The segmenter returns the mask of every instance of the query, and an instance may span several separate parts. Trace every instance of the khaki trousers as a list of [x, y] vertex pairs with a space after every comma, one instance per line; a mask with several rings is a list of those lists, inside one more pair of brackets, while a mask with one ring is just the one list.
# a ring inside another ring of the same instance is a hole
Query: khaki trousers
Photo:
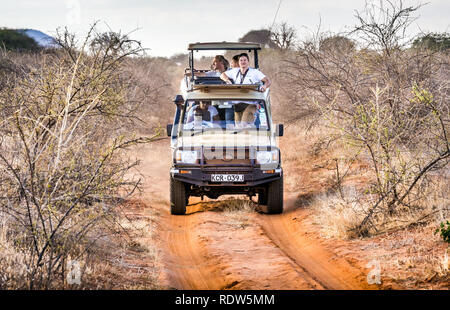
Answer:
[[252, 123], [255, 121], [255, 117], [254, 115], [256, 111], [256, 105], [252, 104], [249, 104], [243, 111], [234, 113], [235, 117], [235, 124], [237, 124], [243, 122], [254, 124]]

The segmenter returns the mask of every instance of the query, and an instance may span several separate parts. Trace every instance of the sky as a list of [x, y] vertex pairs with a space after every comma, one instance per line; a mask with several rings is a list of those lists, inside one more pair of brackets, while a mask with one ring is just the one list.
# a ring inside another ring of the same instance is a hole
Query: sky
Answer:
[[[149, 48], [148, 54], [152, 56], [168, 56], [185, 52], [189, 43], [215, 41], [236, 41], [250, 30], [254, 30], [270, 27], [275, 19], [275, 23], [286, 22], [295, 27], [301, 37], [317, 29], [319, 23], [322, 31], [340, 32], [345, 31], [356, 24], [355, 10], [363, 11], [365, 0], [280, 0], [239, 0], [167, 0], [163, 1], [143, 0], [26, 0], [0, 0], [1, 16], [0, 27], [15, 28], [27, 28], [39, 30], [51, 35], [55, 34], [57, 28], [66, 27], [72, 32], [83, 35], [96, 20], [100, 31], [110, 29], [124, 33], [131, 33], [130, 37], [140, 41], [145, 48]], [[411, 25], [410, 32], [417, 33], [422, 31], [449, 32], [450, 0], [428, 0], [428, 3], [417, 12], [418, 20]], [[404, 5], [415, 5], [424, 1], [403, 0]]]

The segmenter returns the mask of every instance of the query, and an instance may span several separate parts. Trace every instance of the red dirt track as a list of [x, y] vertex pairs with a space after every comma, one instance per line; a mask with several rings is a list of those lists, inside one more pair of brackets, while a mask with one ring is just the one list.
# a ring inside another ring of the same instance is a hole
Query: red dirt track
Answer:
[[[147, 207], [155, 209], [160, 214], [157, 233], [163, 268], [161, 279], [164, 287], [179, 289], [349, 289], [377, 289], [377, 285], [368, 285], [366, 279], [368, 271], [362, 265], [344, 257], [337, 256], [330, 247], [323, 244], [318, 233], [308, 225], [308, 211], [296, 199], [297, 193], [285, 192], [285, 212], [280, 215], [269, 215], [254, 211], [237, 215], [223, 209], [230, 200], [226, 195], [217, 201], [202, 201], [191, 198], [186, 215], [182, 216], [169, 215], [169, 189], [170, 149], [165, 139], [139, 150], [139, 157], [143, 160], [140, 170], [145, 180], [143, 194], [141, 198]], [[240, 197], [242, 201], [237, 203], [245, 203], [245, 198]]]

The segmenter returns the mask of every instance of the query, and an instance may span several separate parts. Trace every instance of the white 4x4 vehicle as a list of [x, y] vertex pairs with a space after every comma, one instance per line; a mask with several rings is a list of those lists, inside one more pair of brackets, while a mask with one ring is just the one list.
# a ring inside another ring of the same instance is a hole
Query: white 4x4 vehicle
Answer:
[[[173, 159], [170, 174], [170, 192], [171, 214], [186, 214], [186, 206], [190, 196], [217, 198], [222, 195], [231, 194], [247, 194], [250, 198], [257, 195], [259, 204], [263, 205], [267, 213], [281, 213], [283, 209], [283, 171], [281, 165], [281, 152], [277, 145], [277, 138], [283, 135], [283, 124], [273, 125], [272, 120], [269, 88], [262, 93], [259, 84], [226, 84], [217, 77], [204, 76], [205, 70], [195, 70], [193, 51], [206, 50], [232, 50], [247, 51], [254, 54], [254, 67], [258, 68], [257, 51], [261, 49], [259, 44], [251, 43], [224, 43], [198, 43], [189, 45], [189, 67], [185, 71], [182, 94], [176, 96], [177, 106], [173, 123], [167, 126], [167, 133], [171, 138], [171, 147], [173, 151]], [[231, 121], [223, 115], [232, 111], [236, 118]]]

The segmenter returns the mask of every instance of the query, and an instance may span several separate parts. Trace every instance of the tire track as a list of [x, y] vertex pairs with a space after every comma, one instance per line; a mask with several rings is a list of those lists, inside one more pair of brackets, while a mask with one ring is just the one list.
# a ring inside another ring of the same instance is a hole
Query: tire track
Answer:
[[230, 285], [233, 281], [227, 281], [227, 277], [223, 275], [214, 258], [209, 256], [205, 248], [200, 245], [198, 236], [195, 233], [195, 226], [198, 225], [200, 219], [199, 214], [195, 214], [180, 216], [174, 216], [167, 213], [165, 221], [168, 225], [162, 230], [163, 244], [166, 248], [165, 264], [168, 271], [169, 282], [171, 286], [177, 289], [190, 290], [215, 290], [222, 289]]
[[232, 281], [227, 281], [219, 268], [215, 258], [210, 256], [206, 248], [201, 244], [195, 228], [201, 219], [202, 213], [196, 213], [203, 210], [201, 205], [188, 206], [187, 210], [189, 214], [182, 216], [171, 216], [168, 199], [169, 195], [169, 173], [171, 157], [170, 149], [166, 141], [162, 140], [137, 150], [138, 157], [142, 159], [140, 172], [144, 179], [144, 191], [141, 197], [147, 204], [159, 212], [158, 237], [163, 258], [162, 263], [165, 270], [163, 274], [164, 281], [170, 288], [195, 290], [202, 289], [221, 289], [231, 285]]
[[293, 223], [288, 214], [272, 215], [259, 214], [256, 217], [259, 224], [268, 238], [288, 257], [306, 273], [310, 277], [319, 283], [324, 289], [341, 290], [374, 289], [374, 287], [368, 285], [362, 272], [349, 264], [345, 259], [337, 257], [323, 248], [314, 240], [306, 236], [305, 232], [301, 230], [301, 224], [295, 222]]

